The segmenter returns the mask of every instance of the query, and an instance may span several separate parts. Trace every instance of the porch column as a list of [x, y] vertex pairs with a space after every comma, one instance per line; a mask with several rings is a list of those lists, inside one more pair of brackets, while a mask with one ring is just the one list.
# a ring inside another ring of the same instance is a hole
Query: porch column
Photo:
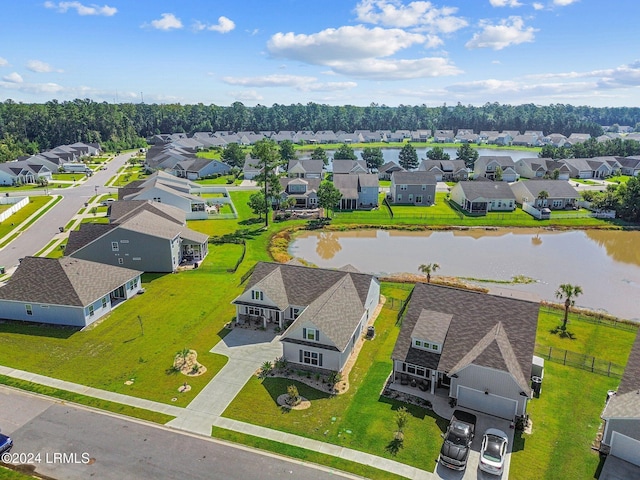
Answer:
[[430, 374], [431, 378], [430, 392], [433, 396], [435, 393], [435, 387], [437, 380], [437, 373], [435, 370], [431, 370]]

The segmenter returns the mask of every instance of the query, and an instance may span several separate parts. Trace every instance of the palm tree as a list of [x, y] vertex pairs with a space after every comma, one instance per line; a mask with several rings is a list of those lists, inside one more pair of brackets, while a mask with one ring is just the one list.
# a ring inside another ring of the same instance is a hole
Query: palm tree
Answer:
[[430, 283], [431, 275], [433, 272], [434, 274], [436, 270], [440, 268], [439, 264], [435, 263], [431, 263], [429, 264], [423, 264], [419, 266], [419, 271], [426, 275], [427, 277], [427, 283]]
[[580, 286], [568, 284], [561, 284], [555, 294], [556, 297], [561, 300], [564, 299], [565, 312], [562, 327], [561, 325], [561, 330], [565, 331], [568, 319], [568, 315], [570, 307], [575, 305], [575, 298], [584, 292]]
[[538, 206], [543, 206], [543, 205], [548, 198], [549, 197], [549, 193], [547, 191], [543, 190], [541, 190], [538, 195]]

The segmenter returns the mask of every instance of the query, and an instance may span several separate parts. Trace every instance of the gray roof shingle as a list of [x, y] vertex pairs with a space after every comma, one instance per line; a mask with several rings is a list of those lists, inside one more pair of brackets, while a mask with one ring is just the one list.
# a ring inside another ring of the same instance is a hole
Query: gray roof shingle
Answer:
[[610, 398], [606, 406], [602, 415], [603, 418], [634, 418], [640, 420], [640, 334], [636, 334], [636, 338], [628, 359], [627, 364], [616, 394]]

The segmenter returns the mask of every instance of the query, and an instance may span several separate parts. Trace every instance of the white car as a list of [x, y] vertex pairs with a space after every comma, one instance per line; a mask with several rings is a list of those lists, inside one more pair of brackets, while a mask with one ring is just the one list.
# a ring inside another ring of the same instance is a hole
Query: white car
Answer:
[[478, 468], [487, 473], [500, 476], [503, 472], [504, 462], [507, 451], [508, 439], [507, 435], [501, 430], [490, 428], [485, 433], [483, 437]]

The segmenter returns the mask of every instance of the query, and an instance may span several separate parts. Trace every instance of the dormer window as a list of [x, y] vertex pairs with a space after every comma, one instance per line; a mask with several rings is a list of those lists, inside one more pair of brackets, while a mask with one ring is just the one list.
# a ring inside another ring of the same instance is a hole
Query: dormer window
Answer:
[[427, 341], [413, 338], [412, 341], [412, 346], [417, 349], [429, 351], [439, 353], [440, 351], [440, 344], [431, 341]]
[[264, 300], [264, 296], [262, 291], [254, 290], [252, 290], [251, 293], [251, 298], [254, 300], [258, 300], [262, 301]]

